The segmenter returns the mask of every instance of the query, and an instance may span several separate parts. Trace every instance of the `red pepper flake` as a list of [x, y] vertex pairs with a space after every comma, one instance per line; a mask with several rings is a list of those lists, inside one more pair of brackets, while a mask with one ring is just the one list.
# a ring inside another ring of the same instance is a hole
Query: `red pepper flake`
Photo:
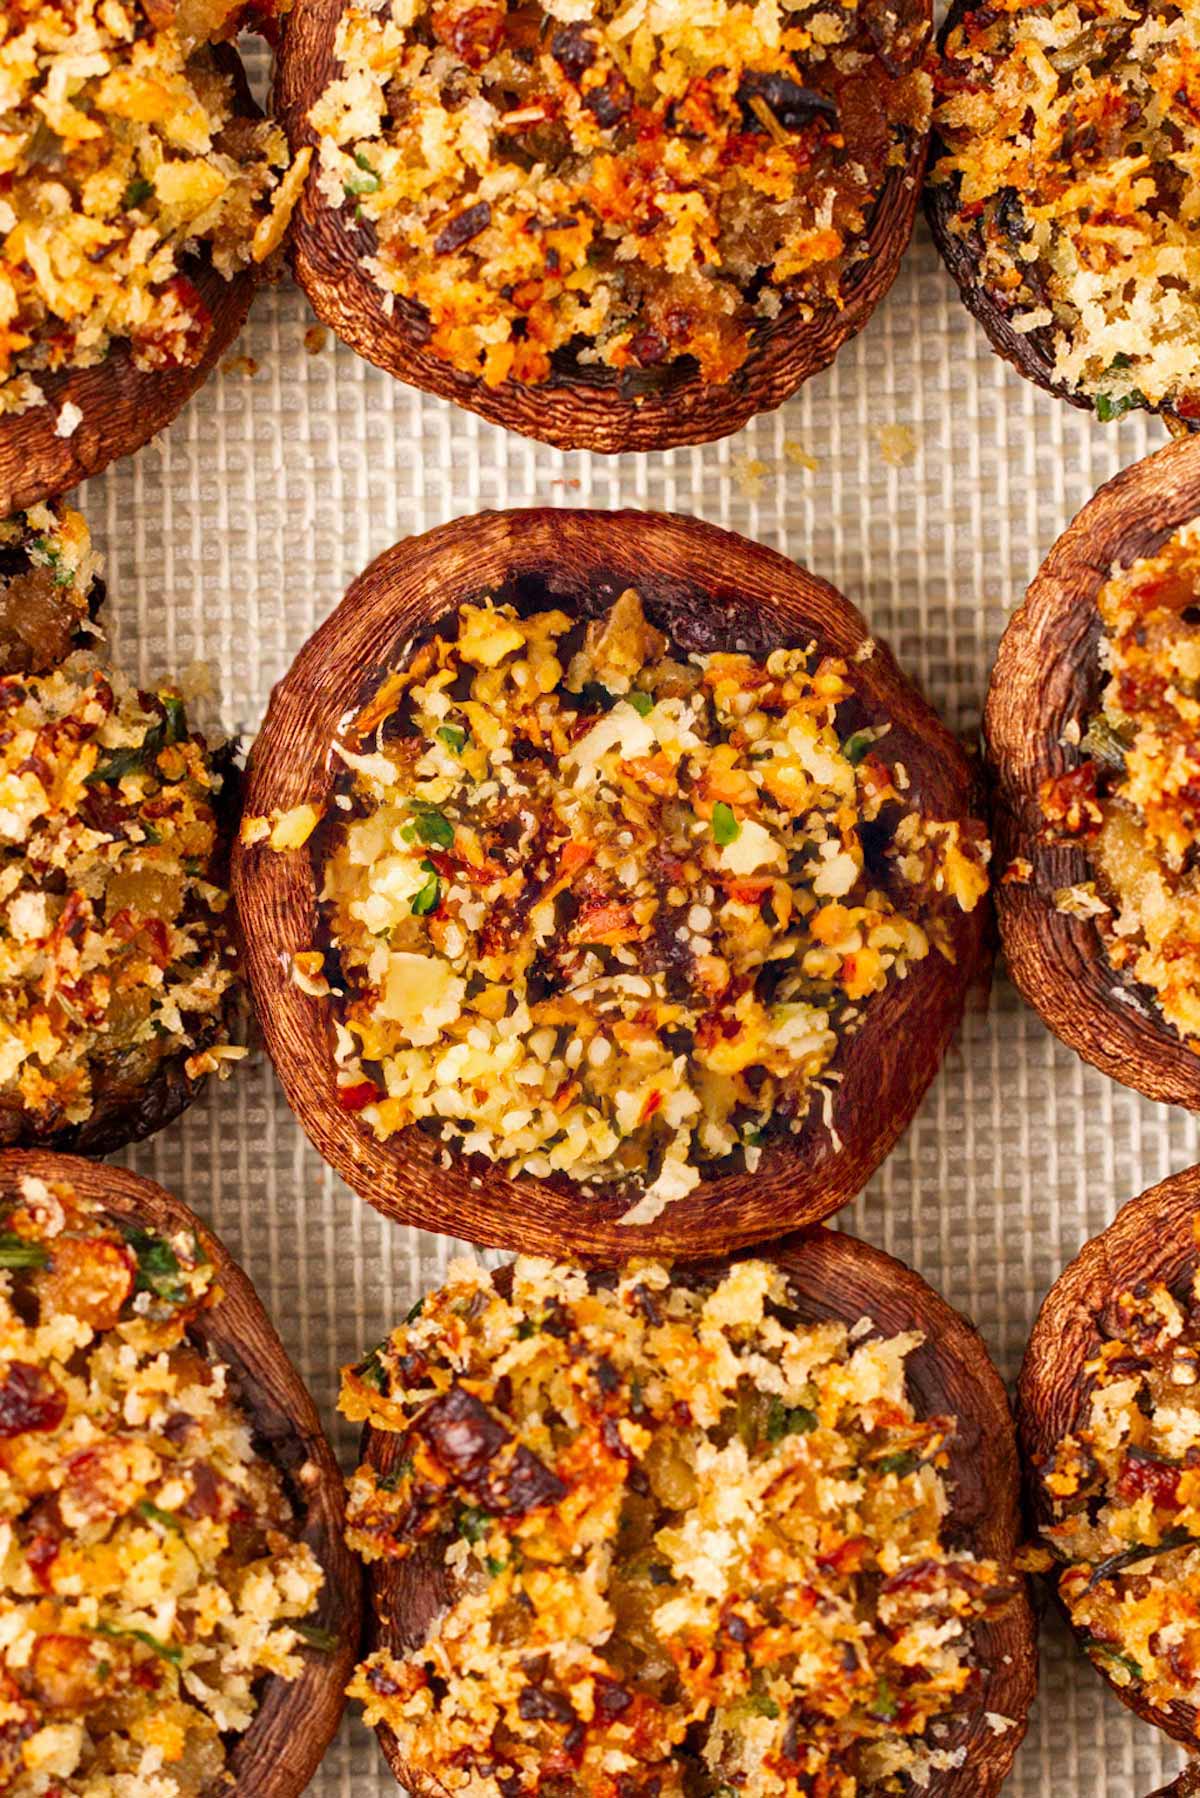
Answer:
[[49, 1433], [58, 1427], [66, 1413], [67, 1401], [64, 1392], [45, 1370], [34, 1364], [11, 1360], [0, 1375], [0, 1437], [10, 1438], [29, 1432]]
[[648, 1096], [643, 1105], [638, 1123], [645, 1124], [656, 1114], [663, 1104], [663, 1096], [661, 1090], [655, 1089]]
[[340, 1109], [357, 1114], [383, 1096], [372, 1081], [363, 1081], [352, 1085], [337, 1087], [337, 1102]]

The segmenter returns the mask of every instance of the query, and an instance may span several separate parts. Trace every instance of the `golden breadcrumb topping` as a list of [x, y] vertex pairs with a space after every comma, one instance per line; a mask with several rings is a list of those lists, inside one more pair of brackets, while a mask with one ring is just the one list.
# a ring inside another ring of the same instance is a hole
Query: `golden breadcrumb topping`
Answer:
[[582, 1798], [714, 1798], [905, 1792], [963, 1759], [952, 1726], [978, 1703], [972, 1633], [1006, 1589], [998, 1566], [944, 1540], [953, 1494], [945, 1473], [956, 1420], [914, 1412], [904, 1366], [920, 1335], [882, 1336], [869, 1321], [803, 1323], [779, 1269], [752, 1259], [707, 1282], [636, 1260], [618, 1277], [522, 1258], [502, 1294], [485, 1271], [463, 1262], [381, 1347], [345, 1376], [341, 1409], [381, 1434], [350, 1484], [349, 1541], [371, 1562], [417, 1561], [448, 1597], [409, 1654], [377, 1650], [358, 1668], [350, 1693], [394, 1733], [401, 1760], [451, 1793], [517, 1798], [553, 1789]]
[[[761, 661], [745, 653], [677, 654], [630, 589], [587, 627], [558, 609], [521, 616], [510, 604], [472, 603], [386, 682], [333, 747], [345, 775], [320, 841], [323, 907], [333, 954], [300, 956], [294, 974], [312, 992], [337, 987], [339, 1098], [383, 1139], [419, 1120], [433, 1121], [448, 1144], [536, 1175], [625, 1184], [640, 1196], [625, 1221], [645, 1221], [700, 1182], [702, 1168], [737, 1153], [753, 1168], [765, 1137], [799, 1131], [844, 1036], [858, 1028], [874, 997], [934, 950], [952, 958], [948, 913], [973, 909], [988, 889], [982, 828], [926, 817], [906, 795], [907, 771], [882, 759], [888, 725], [864, 724], [847, 663], [806, 649], [777, 650]], [[260, 821], [278, 848], [304, 841], [316, 819]]]
[[1051, 1517], [1041, 1534], [1058, 1564], [1058, 1590], [1096, 1666], [1118, 1687], [1140, 1686], [1142, 1697], [1161, 1710], [1175, 1703], [1194, 1705], [1200, 1681], [1200, 1276], [1195, 1275], [1175, 1294], [1159, 1284], [1118, 1296], [1099, 1319], [1099, 1342], [1085, 1369], [1087, 1385], [1076, 1425], [1036, 1471]]
[[933, 170], [933, 181], [955, 187], [951, 228], [966, 240], [978, 262], [977, 278], [1018, 332], [1038, 333], [1060, 384], [1093, 400], [1099, 417], [1109, 419], [1134, 407], [1170, 405], [1183, 417], [1200, 416], [1200, 197], [1195, 176], [1200, 143], [1200, 17], [1184, 0], [1069, 0], [1003, 0], [969, 11], [949, 34], [938, 82], [936, 125], [947, 149]]
[[197, 1075], [245, 1052], [226, 1046], [222, 1019], [237, 975], [226, 915], [228, 897], [217, 876], [225, 858], [215, 810], [224, 776], [203, 738], [189, 729], [183, 699], [173, 686], [143, 694], [84, 651], [49, 675], [0, 677], [0, 1142], [33, 1141], [137, 1107], [172, 1060]]
[[319, 137], [320, 186], [328, 204], [374, 230], [371, 272], [390, 301], [413, 303], [428, 322], [431, 351], [493, 386], [508, 377], [535, 384], [572, 360], [635, 373], [692, 356], [706, 381], [724, 383], [746, 361], [757, 331], [787, 307], [803, 318], [842, 304], [843, 283], [865, 256], [872, 208], [890, 172], [906, 163], [929, 123], [931, 85], [923, 67], [929, 19], [916, 0], [711, 1], [700, 7], [673, 0], [548, 0], [542, 6], [496, 0], [394, 0], [345, 8], [335, 43], [340, 70], [310, 115]]
[[1096, 599], [1104, 629], [1102, 661], [1106, 676], [1100, 708], [1083, 739], [1084, 760], [1068, 773], [1045, 784], [1041, 801], [1051, 834], [1083, 842], [1096, 878], [1058, 894], [1060, 910], [1096, 919], [1110, 962], [1151, 991], [1164, 1017], [1193, 1047], [1200, 1035], [1200, 857], [1197, 853], [1200, 799], [1200, 523], [1192, 522], [1174, 534], [1157, 554], [1113, 571]]
[[[289, 173], [286, 140], [278, 124], [238, 116], [235, 83], [211, 47], [248, 9], [237, 0], [8, 0], [0, 17], [0, 415], [41, 403], [40, 373], [102, 362], [115, 342], [127, 343], [138, 369], [191, 366], [203, 359], [212, 319], [189, 260], [200, 249], [225, 279], [269, 256], [280, 244], [308, 158]], [[255, 9], [269, 15], [281, 8], [259, 3]]]
[[227, 1739], [249, 1728], [264, 1675], [294, 1678], [301, 1669], [299, 1620], [311, 1610], [323, 1583], [321, 1569], [307, 1544], [296, 1540], [295, 1515], [278, 1470], [258, 1454], [229, 1369], [204, 1351], [196, 1326], [219, 1293], [201, 1245], [188, 1230], [166, 1236], [112, 1220], [66, 1185], [26, 1177], [0, 1234], [0, 1790], [14, 1798], [192, 1798], [216, 1790], [224, 1777]]
[[0, 674], [43, 673], [63, 662], [74, 648], [84, 646], [92, 635], [91, 622], [103, 591], [87, 525], [80, 512], [54, 500], [0, 521]]

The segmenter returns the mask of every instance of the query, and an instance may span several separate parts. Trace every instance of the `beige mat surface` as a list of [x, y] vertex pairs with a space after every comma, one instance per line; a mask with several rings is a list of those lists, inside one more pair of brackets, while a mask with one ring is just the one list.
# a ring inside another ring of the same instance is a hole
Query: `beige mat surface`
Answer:
[[[1037, 392], [993, 358], [921, 230], [891, 293], [862, 337], [785, 408], [717, 446], [614, 460], [538, 447], [392, 382], [330, 340], [313, 354], [306, 303], [289, 287], [262, 295], [238, 351], [258, 364], [223, 370], [163, 438], [85, 489], [82, 501], [107, 560], [119, 652], [143, 677], [202, 661], [212, 667], [225, 726], [253, 733], [274, 680], [369, 558], [401, 537], [479, 508], [535, 503], [688, 510], [774, 545], [829, 578], [860, 605], [955, 728], [974, 734], [996, 641], [1042, 555], [1095, 486], [1166, 436], [1135, 416], [1107, 428]], [[904, 1142], [841, 1222], [909, 1261], [979, 1324], [1006, 1377], [1013, 1377], [1039, 1300], [1064, 1263], [1133, 1193], [1200, 1157], [1196, 1126], [1188, 1116], [1145, 1102], [1079, 1065], [1001, 981], [986, 1016], [974, 1016]], [[210, 1218], [248, 1269], [318, 1400], [348, 1466], [355, 1444], [334, 1413], [338, 1366], [378, 1339], [440, 1273], [453, 1244], [385, 1223], [325, 1171], [289, 1114], [269, 1067], [261, 1058], [131, 1159]], [[1009, 1788], [1014, 1798], [1142, 1798], [1180, 1764], [1177, 1753], [1124, 1711], [1054, 1624], [1044, 1638], [1042, 1693]], [[369, 1733], [349, 1719], [311, 1790], [319, 1798], [378, 1798], [395, 1789]]]

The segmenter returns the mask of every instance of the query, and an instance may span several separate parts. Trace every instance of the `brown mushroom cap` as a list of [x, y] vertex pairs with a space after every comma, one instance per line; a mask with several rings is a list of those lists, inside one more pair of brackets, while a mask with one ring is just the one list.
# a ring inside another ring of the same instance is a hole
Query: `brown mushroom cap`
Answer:
[[[954, 1415], [959, 1427], [949, 1446], [948, 1483], [954, 1496], [944, 1529], [949, 1546], [1009, 1565], [1019, 1542], [1019, 1467], [1013, 1423], [1005, 1390], [977, 1330], [907, 1265], [852, 1236], [824, 1227], [798, 1232], [764, 1253], [787, 1274], [794, 1304], [805, 1323], [836, 1319], [851, 1325], [867, 1315], [881, 1336], [919, 1330], [926, 1340], [906, 1360], [910, 1397], [919, 1416]], [[966, 1725], [947, 1734], [943, 1746], [967, 1750], [962, 1766], [934, 1773], [924, 1791], [931, 1798], [991, 1798], [1003, 1785], [1024, 1732], [1037, 1681], [1036, 1625], [1024, 1582], [994, 1618], [976, 1626], [974, 1659], [983, 1673]], [[443, 1558], [445, 1542], [433, 1542], [399, 1563], [380, 1560], [367, 1569], [367, 1652], [384, 1647], [400, 1657], [422, 1643], [434, 1616], [450, 1595]], [[376, 1733], [397, 1780], [422, 1798], [445, 1798], [442, 1786], [405, 1767], [392, 1732], [381, 1726]], [[384, 1476], [400, 1458], [402, 1436], [366, 1428], [362, 1458]], [[720, 1275], [728, 1263], [723, 1259], [688, 1272], [688, 1278]], [[1012, 1719], [1013, 1727], [995, 1732], [986, 1714]]]
[[[181, 262], [181, 271], [194, 283], [212, 314], [212, 328], [201, 361], [194, 366], [142, 371], [133, 365], [128, 344], [117, 344], [96, 366], [34, 376], [47, 401], [21, 414], [0, 416], [0, 517], [66, 491], [106, 468], [110, 463], [139, 449], [175, 418], [235, 340], [245, 323], [259, 276], [249, 268], [227, 282], [202, 255]], [[235, 108], [241, 116], [259, 118], [240, 58], [230, 45], [213, 46], [213, 57], [233, 81]], [[68, 402], [78, 407], [83, 419], [69, 438], [57, 435], [58, 414]]]
[[[1006, 310], [979, 280], [982, 243], [955, 230], [952, 222], [957, 209], [957, 182], [935, 183], [927, 178], [923, 204], [934, 241], [970, 312], [981, 323], [994, 351], [1033, 383], [1076, 407], [1095, 415], [1094, 399], [1056, 378], [1053, 326], [1025, 333], [1015, 331]], [[979, 7], [979, 0], [953, 0], [936, 40], [942, 56], [949, 36], [967, 14]], [[1161, 415], [1173, 435], [1185, 434], [1198, 429], [1200, 421], [1182, 419], [1165, 403], [1145, 410]], [[928, 167], [931, 172], [948, 148], [935, 127], [929, 144]]]
[[[645, 1225], [622, 1226], [629, 1199], [610, 1192], [588, 1196], [569, 1180], [511, 1176], [485, 1158], [444, 1157], [440, 1141], [415, 1128], [379, 1143], [363, 1122], [337, 1105], [330, 1002], [306, 996], [290, 977], [291, 956], [319, 942], [317, 883], [310, 849], [286, 854], [236, 845], [233, 874], [248, 973], [266, 1042], [292, 1108], [318, 1150], [359, 1194], [394, 1219], [481, 1243], [548, 1254], [620, 1259], [635, 1252], [694, 1257], [720, 1253], [827, 1216], [858, 1192], [910, 1122], [961, 1018], [967, 988], [986, 961], [987, 905], [950, 919], [956, 962], [934, 952], [869, 1002], [864, 1028], [841, 1042], [832, 1066], [841, 1075], [832, 1103], [837, 1148], [815, 1103], [799, 1134], [764, 1148], [758, 1171], [718, 1174]], [[860, 613], [829, 585], [770, 550], [695, 519], [652, 514], [530, 510], [461, 519], [386, 551], [361, 575], [276, 688], [250, 763], [245, 811], [255, 817], [310, 803], [323, 813], [334, 785], [329, 745], [341, 726], [419, 639], [465, 600], [499, 592], [584, 615], [604, 610], [627, 585], [637, 587], [651, 619], [688, 652], [739, 646], [760, 655], [776, 647], [815, 641], [821, 651], [849, 659], [865, 723], [891, 722], [882, 759], [903, 761], [911, 781], [910, 799], [930, 816], [962, 821], [972, 809], [973, 778], [960, 746], [900, 671], [884, 644], [873, 644]]]
[[[725, 384], [706, 383], [688, 360], [623, 383], [616, 370], [575, 366], [536, 386], [508, 379], [495, 388], [456, 368], [427, 349], [428, 325], [421, 308], [397, 296], [391, 317], [384, 309], [385, 297], [365, 265], [375, 250], [375, 229], [348, 221], [321, 198], [316, 161], [296, 210], [291, 251], [295, 273], [318, 317], [359, 354], [394, 376], [518, 432], [562, 448], [613, 453], [709, 442], [737, 431], [754, 415], [780, 406], [803, 382], [829, 365], [842, 345], [859, 332], [891, 284], [912, 234], [926, 152], [926, 136], [914, 137], [904, 162], [889, 170], [867, 224], [868, 253], [844, 277], [841, 306], [823, 304], [807, 322], [787, 305], [759, 334], [746, 364]], [[346, 0], [297, 0], [286, 27], [277, 76], [277, 108], [293, 150], [318, 143], [307, 114], [335, 75], [334, 42]], [[911, 0], [914, 12], [927, 22], [932, 18], [930, 0]]]
[[281, 1471], [299, 1523], [299, 1539], [308, 1543], [326, 1576], [318, 1602], [319, 1625], [337, 1639], [332, 1652], [305, 1651], [303, 1671], [292, 1682], [270, 1675], [264, 1682], [253, 1722], [229, 1749], [227, 1768], [233, 1783], [220, 1782], [221, 1798], [297, 1798], [310, 1780], [338, 1727], [359, 1642], [361, 1621], [361, 1569], [344, 1542], [344, 1485], [315, 1408], [252, 1284], [217, 1237], [184, 1204], [151, 1181], [123, 1169], [40, 1151], [0, 1152], [0, 1197], [13, 1201], [24, 1176], [65, 1183], [117, 1221], [133, 1223], [159, 1233], [193, 1230], [217, 1272], [220, 1298], [197, 1318], [192, 1330], [210, 1355], [230, 1367], [235, 1395], [252, 1423], [258, 1449]]
[[[1101, 487], [1051, 549], [1002, 639], [989, 686], [983, 727], [993, 791], [993, 836], [996, 903], [1004, 952], [1014, 983], [1055, 1034], [1085, 1060], [1151, 1098], [1200, 1109], [1200, 1058], [1163, 1018], [1150, 994], [1126, 979], [1110, 964], [1094, 922], [1057, 913], [1053, 894], [1092, 876], [1084, 848], [1040, 841], [1044, 823], [1039, 800], [1040, 784], [1077, 764], [1083, 754], [1061, 740], [1069, 724], [1084, 729], [1100, 702], [1103, 679], [1098, 650], [1102, 632], [1096, 600], [1113, 567], [1155, 554], [1179, 527], [1200, 513], [1200, 442], [1188, 440], [1166, 446]], [[1033, 866], [1028, 881], [1003, 882], [1004, 869], [1016, 858]]]
[[[1088, 1242], [1061, 1274], [1043, 1302], [1026, 1351], [1018, 1388], [1018, 1422], [1033, 1519], [1039, 1526], [1051, 1519], [1052, 1506], [1034, 1470], [1080, 1422], [1087, 1380], [1084, 1369], [1102, 1341], [1097, 1321], [1105, 1306], [1135, 1286], [1158, 1283], [1174, 1289], [1190, 1277], [1200, 1257], [1193, 1225], [1200, 1212], [1200, 1165], [1171, 1176], [1127, 1203], [1107, 1229]], [[1194, 1750], [1200, 1718], [1196, 1708], [1178, 1703], [1162, 1711], [1143, 1698], [1139, 1681], [1121, 1687], [1099, 1668], [1119, 1700], [1144, 1719]], [[1200, 1788], [1194, 1782], [1168, 1786], [1167, 1792], [1190, 1793]], [[1181, 1777], [1192, 1782], [1197, 1774], [1189, 1768]]]

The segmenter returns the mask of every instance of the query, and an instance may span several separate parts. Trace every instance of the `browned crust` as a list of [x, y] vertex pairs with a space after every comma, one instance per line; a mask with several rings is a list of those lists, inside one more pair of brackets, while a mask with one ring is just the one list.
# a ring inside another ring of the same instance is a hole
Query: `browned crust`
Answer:
[[[980, 245], [954, 231], [952, 222], [956, 207], [957, 184], [925, 181], [924, 208], [934, 241], [970, 312], [981, 323], [994, 351], [1040, 388], [1095, 416], [1094, 400], [1055, 378], [1053, 336], [1051, 327], [1023, 334], [1014, 330], [1006, 313], [979, 280]], [[943, 54], [949, 35], [978, 4], [979, 0], [953, 0], [937, 37], [939, 55]], [[1200, 428], [1200, 420], [1182, 420], [1165, 404], [1140, 410], [1160, 415], [1172, 434], [1188, 434]], [[928, 168], [931, 172], [948, 149], [935, 128], [929, 143]]]
[[271, 1675], [265, 1682], [255, 1720], [232, 1748], [227, 1766], [234, 1783], [219, 1782], [219, 1798], [297, 1798], [311, 1779], [338, 1726], [344, 1706], [344, 1691], [359, 1645], [361, 1621], [361, 1568], [344, 1543], [344, 1485], [313, 1403], [251, 1283], [218, 1238], [186, 1205], [152, 1182], [126, 1170], [41, 1151], [0, 1152], [0, 1198], [12, 1199], [23, 1176], [66, 1183], [118, 1220], [143, 1225], [157, 1232], [194, 1231], [218, 1273], [220, 1298], [197, 1319], [193, 1330], [213, 1356], [232, 1368], [239, 1400], [250, 1416], [260, 1448], [283, 1473], [301, 1526], [300, 1538], [308, 1543], [326, 1574], [318, 1605], [319, 1624], [337, 1639], [335, 1651], [305, 1651], [303, 1672], [291, 1683]]
[[[493, 389], [425, 349], [426, 325], [418, 308], [397, 298], [393, 318], [384, 311], [384, 296], [363, 264], [374, 248], [374, 230], [351, 227], [319, 197], [316, 162], [296, 211], [291, 250], [295, 273], [318, 317], [359, 354], [394, 376], [514, 430], [562, 448], [613, 453], [708, 442], [737, 431], [755, 414], [779, 407], [806, 380], [830, 364], [841, 346], [860, 331], [891, 284], [912, 233], [926, 153], [926, 136], [914, 138], [906, 162], [889, 172], [868, 223], [869, 254], [843, 282], [843, 306], [824, 305], [808, 323], [787, 310], [764, 329], [744, 367], [727, 384], [714, 385], [679, 364], [660, 382], [641, 377], [637, 393], [613, 371], [575, 370], [534, 386], [509, 379]], [[277, 106], [293, 149], [318, 142], [307, 115], [336, 72], [333, 44], [346, 0], [298, 0], [286, 26], [277, 79]], [[930, 0], [918, 0], [923, 17], [931, 19]]]
[[[837, 1318], [850, 1325], [868, 1315], [883, 1337], [917, 1329], [926, 1339], [907, 1359], [909, 1391], [919, 1416], [953, 1414], [960, 1424], [950, 1448], [949, 1481], [955, 1494], [947, 1523], [948, 1543], [1009, 1565], [1019, 1542], [1019, 1465], [1014, 1430], [1006, 1393], [978, 1331], [908, 1266], [848, 1234], [818, 1227], [799, 1232], [771, 1248], [767, 1257], [787, 1272], [797, 1310], [806, 1323]], [[983, 1675], [968, 1721], [946, 1737], [944, 1746], [968, 1748], [963, 1766], [934, 1774], [925, 1790], [931, 1798], [991, 1798], [1002, 1786], [1024, 1733], [1037, 1682], [1036, 1626], [1024, 1583], [993, 1620], [978, 1626], [974, 1655]], [[422, 1641], [448, 1590], [439, 1544], [400, 1563], [376, 1562], [367, 1571], [367, 1647], [403, 1655]], [[378, 1728], [381, 1747], [398, 1781], [423, 1798], [443, 1798], [444, 1787], [405, 1767], [391, 1731]], [[363, 1458], [383, 1475], [399, 1457], [401, 1436], [367, 1429], [364, 1433]], [[1013, 1719], [1015, 1726], [997, 1735], [985, 1720], [988, 1712]], [[721, 1259], [696, 1272], [719, 1274], [727, 1263]]]
[[[1165, 446], [1102, 487], [1053, 546], [1002, 639], [990, 682], [984, 724], [989, 770], [994, 784], [992, 821], [996, 902], [1005, 957], [1014, 982], [1055, 1034], [1085, 1060], [1151, 1098], [1200, 1109], [1200, 1058], [1163, 1019], [1150, 994], [1122, 977], [1110, 964], [1094, 922], [1062, 915], [1054, 908], [1054, 891], [1092, 877], [1083, 848], [1043, 843], [1040, 783], [1077, 765], [1082, 753], [1061, 743], [1065, 728], [1076, 722], [1082, 731], [1100, 699], [1102, 675], [1097, 652], [1101, 631], [1096, 599], [1114, 564], [1155, 554], [1174, 531], [1200, 512], [1200, 443], [1190, 439]], [[1028, 882], [1003, 883], [1003, 872], [1015, 857], [1033, 865]]]
[[[48, 402], [22, 414], [0, 416], [0, 517], [62, 493], [103, 470], [116, 459], [134, 453], [174, 420], [239, 334], [245, 322], [259, 278], [257, 270], [247, 269], [228, 282], [202, 258], [192, 258], [180, 267], [200, 292], [212, 315], [211, 333], [201, 362], [193, 367], [148, 371], [135, 369], [127, 345], [118, 346], [97, 366], [35, 377]], [[237, 109], [243, 116], [260, 117], [249, 91], [242, 62], [230, 45], [214, 45], [214, 56], [234, 79]], [[67, 438], [56, 435], [57, 414], [67, 402], [76, 405], [84, 416], [74, 434]]]
[[[1027, 1347], [1018, 1387], [1018, 1421], [1032, 1517], [1039, 1526], [1051, 1520], [1051, 1505], [1033, 1470], [1079, 1422], [1087, 1378], [1083, 1369], [1102, 1341], [1097, 1321], [1105, 1305], [1133, 1287], [1160, 1282], [1173, 1289], [1189, 1278], [1200, 1257], [1193, 1224], [1200, 1212], [1200, 1165], [1171, 1176], [1127, 1203], [1107, 1230], [1089, 1241], [1060, 1275], [1042, 1305]], [[1120, 1687], [1100, 1668], [1116, 1696], [1135, 1713], [1194, 1750], [1200, 1717], [1194, 1708], [1180, 1704], [1160, 1711], [1142, 1696], [1139, 1682]], [[1167, 1792], [1183, 1794], [1200, 1789], [1195, 1769], [1182, 1776], [1188, 1783], [1169, 1786]]]
[[[319, 1151], [360, 1195], [396, 1220], [498, 1247], [605, 1259], [646, 1252], [693, 1257], [720, 1253], [827, 1216], [859, 1191], [909, 1123], [961, 1019], [966, 989], [985, 961], [987, 905], [951, 918], [956, 965], [935, 952], [871, 1002], [866, 1029], [843, 1042], [833, 1065], [841, 1074], [832, 1109], [843, 1147], [833, 1149], [818, 1108], [790, 1142], [765, 1149], [757, 1172], [720, 1175], [669, 1206], [655, 1222], [627, 1228], [618, 1221], [630, 1201], [612, 1193], [586, 1197], [571, 1183], [510, 1177], [482, 1158], [441, 1166], [441, 1144], [417, 1129], [378, 1144], [364, 1123], [337, 1106], [328, 1002], [307, 997], [289, 977], [290, 956], [318, 942], [317, 893], [311, 854], [234, 847], [233, 885], [246, 943], [246, 965], [265, 1039], [291, 1106]], [[869, 637], [864, 619], [835, 589], [774, 552], [694, 519], [651, 514], [533, 510], [465, 518], [393, 547], [372, 563], [301, 652], [275, 693], [251, 758], [246, 804], [249, 816], [329, 801], [333, 781], [328, 747], [344, 715], [359, 705], [410, 641], [463, 600], [503, 588], [579, 612], [604, 608], [626, 585], [636, 584], [652, 617], [689, 651], [742, 645], [754, 652], [815, 639], [822, 650], [852, 658]], [[962, 820], [972, 810], [972, 775], [961, 748], [880, 645], [853, 670], [866, 721], [892, 721], [883, 757], [903, 761], [912, 780], [911, 798], [933, 816]]]

